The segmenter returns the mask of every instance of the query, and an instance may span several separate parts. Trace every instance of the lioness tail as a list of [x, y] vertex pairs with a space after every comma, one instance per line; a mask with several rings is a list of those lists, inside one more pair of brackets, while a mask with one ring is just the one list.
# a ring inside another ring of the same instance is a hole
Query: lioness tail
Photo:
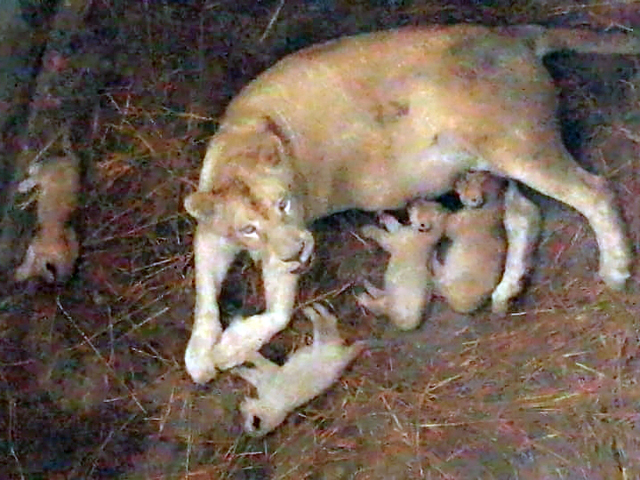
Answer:
[[616, 32], [600, 32], [577, 28], [548, 28], [536, 25], [507, 27], [505, 32], [512, 33], [521, 38], [530, 40], [537, 56], [542, 57], [552, 52], [564, 50], [568, 50], [583, 53], [614, 54], [627, 54], [636, 55], [640, 54], [640, 35], [632, 33]]

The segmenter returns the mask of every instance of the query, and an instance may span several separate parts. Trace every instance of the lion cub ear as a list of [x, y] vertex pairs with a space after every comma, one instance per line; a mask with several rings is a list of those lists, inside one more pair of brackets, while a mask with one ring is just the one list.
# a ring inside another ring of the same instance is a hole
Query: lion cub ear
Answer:
[[215, 200], [212, 194], [208, 192], [204, 192], [196, 191], [185, 198], [184, 203], [184, 207], [189, 214], [199, 221], [209, 219], [216, 214], [216, 205]]

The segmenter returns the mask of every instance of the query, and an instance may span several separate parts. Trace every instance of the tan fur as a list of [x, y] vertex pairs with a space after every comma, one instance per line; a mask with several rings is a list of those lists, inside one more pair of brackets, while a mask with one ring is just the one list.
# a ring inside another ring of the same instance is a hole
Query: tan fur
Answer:
[[[359, 208], [374, 211], [401, 207], [415, 197], [435, 197], [449, 190], [458, 176], [468, 170], [486, 170], [503, 177], [515, 179], [582, 212], [593, 228], [600, 248], [602, 278], [613, 288], [622, 288], [629, 275], [630, 253], [613, 197], [604, 180], [578, 167], [563, 145], [555, 117], [557, 103], [553, 83], [539, 56], [549, 51], [565, 47], [587, 51], [640, 53], [640, 42], [632, 36], [527, 27], [495, 29], [469, 25], [414, 28], [342, 38], [286, 57], [253, 81], [231, 102], [207, 151], [197, 192], [186, 198], [185, 207], [198, 221], [195, 251], [197, 296], [194, 329], [185, 357], [188, 371], [198, 383], [214, 377], [216, 368], [228, 368], [240, 362], [288, 323], [296, 291], [294, 274], [310, 260], [314, 241], [306, 225], [312, 220], [344, 209]], [[228, 333], [220, 328], [217, 298], [223, 278], [236, 253], [245, 248], [262, 261], [267, 311], [242, 320], [241, 326]], [[526, 232], [537, 222], [537, 210], [512, 185], [505, 215], [509, 246], [505, 274], [492, 296], [494, 310], [505, 310], [510, 299], [519, 292], [524, 262]]]
[[29, 178], [20, 184], [19, 190], [25, 192], [37, 187], [37, 212], [38, 230], [27, 250], [24, 261], [16, 271], [15, 276], [16, 280], [21, 281], [31, 277], [39, 277], [49, 282], [64, 281], [72, 274], [79, 247], [75, 232], [68, 224], [71, 216], [77, 206], [77, 195], [79, 187], [78, 163], [74, 158], [58, 157], [42, 163], [33, 164], [29, 170]]
[[456, 182], [455, 189], [459, 196], [464, 208], [448, 216], [445, 235], [452, 241], [442, 263], [434, 258], [434, 272], [438, 289], [452, 308], [460, 313], [468, 313], [477, 309], [488, 299], [500, 280], [503, 270], [507, 247], [503, 222], [504, 212], [504, 192], [506, 184], [504, 180], [484, 172], [469, 172]]
[[365, 227], [362, 231], [363, 235], [376, 241], [390, 255], [384, 278], [384, 290], [379, 289], [370, 284], [366, 284], [366, 292], [357, 296], [358, 303], [378, 315], [387, 315], [396, 326], [403, 330], [414, 329], [419, 325], [422, 315], [432, 296], [433, 288], [433, 279], [428, 266], [428, 262], [432, 255], [435, 246], [443, 235], [447, 214], [446, 210], [437, 202], [418, 200], [411, 203], [409, 210], [411, 221], [411, 225], [402, 225], [393, 217], [386, 214], [380, 216], [385, 229], [372, 226]]
[[241, 403], [240, 410], [243, 416], [245, 432], [253, 436], [263, 436], [277, 427], [295, 409], [321, 394], [333, 384], [352, 361], [364, 348], [364, 343], [359, 342], [347, 347], [340, 336], [337, 327], [337, 319], [319, 304], [304, 309], [305, 315], [312, 320], [314, 327], [314, 336], [312, 345], [303, 347], [294, 352], [283, 366], [279, 366], [256, 353], [250, 360], [255, 366], [235, 368], [234, 372], [255, 386], [258, 394], [258, 398], [247, 398]]

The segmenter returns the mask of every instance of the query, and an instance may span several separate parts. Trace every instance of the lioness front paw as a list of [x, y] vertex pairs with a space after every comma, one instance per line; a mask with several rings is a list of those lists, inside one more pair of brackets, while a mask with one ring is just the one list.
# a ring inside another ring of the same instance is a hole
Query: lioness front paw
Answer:
[[611, 289], [617, 291], [623, 291], [630, 276], [630, 255], [626, 249], [622, 252], [615, 252], [618, 254], [612, 255], [603, 254], [603, 259], [599, 271], [599, 275], [607, 286]]
[[210, 349], [203, 348], [199, 346], [192, 346], [190, 344], [185, 353], [185, 366], [188, 373], [194, 382], [200, 384], [204, 384], [213, 379], [217, 373], [216, 367], [210, 353]]
[[[195, 383], [203, 384], [213, 379], [217, 373], [215, 360], [212, 354], [214, 347], [220, 336], [220, 330], [201, 329], [201, 331], [193, 331], [185, 352], [185, 366], [188, 373]], [[211, 319], [208, 323], [208, 325], [218, 324], [217, 315], [215, 319]], [[199, 322], [203, 323], [201, 318]]]
[[499, 284], [493, 292], [491, 298], [491, 308], [493, 313], [502, 316], [506, 315], [507, 311], [508, 311], [511, 298], [518, 293], [519, 289], [514, 292], [510, 289], [506, 288], [500, 288], [505, 285]]

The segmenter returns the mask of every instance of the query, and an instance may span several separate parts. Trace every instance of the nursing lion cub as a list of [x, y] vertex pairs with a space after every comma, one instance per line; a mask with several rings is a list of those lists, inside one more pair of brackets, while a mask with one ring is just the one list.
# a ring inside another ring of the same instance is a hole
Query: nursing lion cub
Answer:
[[[629, 275], [630, 252], [612, 194], [604, 180], [581, 169], [563, 146], [555, 115], [557, 103], [553, 83], [540, 58], [548, 52], [563, 49], [603, 53], [640, 54], [640, 40], [622, 33], [603, 33], [532, 26], [505, 28], [462, 25], [404, 29], [339, 39], [287, 56], [250, 83], [230, 104], [206, 152], [198, 190], [185, 199], [186, 210], [199, 221], [195, 237], [196, 291], [195, 322], [185, 357], [187, 371], [196, 382], [206, 382], [220, 370], [242, 363], [289, 322], [295, 297], [298, 273], [310, 260], [314, 245], [307, 223], [331, 213], [353, 208], [375, 211], [402, 207], [414, 197], [432, 198], [449, 190], [458, 176], [469, 170], [486, 170], [495, 175], [516, 180], [581, 212], [593, 228], [600, 250], [600, 275], [611, 288], [622, 288]], [[217, 299], [223, 279], [236, 254], [244, 248], [261, 261], [266, 301], [266, 312], [234, 321], [222, 332]], [[504, 276], [492, 295], [493, 309], [502, 310], [519, 291], [525, 262], [522, 232], [538, 219], [537, 207], [520, 194], [512, 181], [505, 198], [505, 229], [509, 245]]]
[[[455, 182], [454, 188], [464, 208], [450, 214], [447, 219], [445, 233], [450, 242], [443, 259], [433, 258], [433, 267], [437, 288], [452, 309], [461, 313], [470, 313], [482, 305], [490, 296], [502, 276], [507, 248], [503, 222], [504, 212], [504, 197], [507, 181], [486, 172], [468, 172]], [[531, 241], [537, 237], [537, 229], [534, 230]]]
[[394, 217], [388, 214], [381, 214], [379, 218], [384, 228], [369, 225], [364, 227], [361, 232], [365, 237], [373, 239], [390, 255], [384, 278], [384, 289], [379, 289], [367, 281], [365, 285], [366, 291], [356, 297], [358, 303], [376, 315], [387, 315], [396, 326], [403, 330], [411, 330], [419, 325], [423, 312], [430, 301], [433, 293], [434, 282], [429, 266], [434, 250], [444, 233], [448, 213], [438, 202], [417, 199], [408, 206], [410, 225], [403, 225]]

